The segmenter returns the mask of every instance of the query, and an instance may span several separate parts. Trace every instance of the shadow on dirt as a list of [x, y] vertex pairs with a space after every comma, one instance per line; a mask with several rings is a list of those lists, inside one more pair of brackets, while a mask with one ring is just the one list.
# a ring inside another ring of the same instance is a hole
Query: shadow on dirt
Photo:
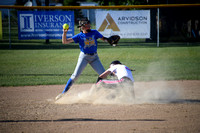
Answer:
[[200, 103], [200, 100], [196, 99], [178, 99], [174, 101], [171, 101], [171, 103]]
[[61, 122], [76, 121], [83, 122], [94, 121], [99, 122], [97, 121], [104, 122], [112, 122], [117, 121], [115, 122], [120, 121], [153, 121], [151, 122], [156, 121], [164, 121], [166, 120], [158, 119], [129, 119], [125, 120], [111, 119], [100, 119], [84, 118], [70, 118], [72, 119], [68, 118], [70, 119], [66, 119], [50, 120], [1, 120], [0, 123], [4, 123], [15, 122]]

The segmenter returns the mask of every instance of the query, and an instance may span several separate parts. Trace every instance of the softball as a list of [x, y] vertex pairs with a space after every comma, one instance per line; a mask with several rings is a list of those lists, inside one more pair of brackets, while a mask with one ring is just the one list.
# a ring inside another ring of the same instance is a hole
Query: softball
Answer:
[[67, 30], [68, 28], [69, 30], [69, 25], [65, 23], [63, 26], [63, 29]]

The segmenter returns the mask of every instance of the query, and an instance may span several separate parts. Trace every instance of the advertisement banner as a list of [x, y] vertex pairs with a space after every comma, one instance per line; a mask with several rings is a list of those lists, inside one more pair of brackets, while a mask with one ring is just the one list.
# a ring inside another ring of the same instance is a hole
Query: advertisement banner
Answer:
[[100, 33], [106, 37], [108, 37], [112, 35], [118, 35], [122, 38], [150, 38], [150, 10], [135, 10], [133, 11], [96, 11], [96, 28]]
[[74, 34], [74, 12], [72, 11], [18, 11], [18, 37], [20, 40], [33, 39], [61, 39], [62, 37], [63, 29], [62, 25], [66, 23], [69, 25], [69, 29], [67, 33], [67, 37], [72, 37]]

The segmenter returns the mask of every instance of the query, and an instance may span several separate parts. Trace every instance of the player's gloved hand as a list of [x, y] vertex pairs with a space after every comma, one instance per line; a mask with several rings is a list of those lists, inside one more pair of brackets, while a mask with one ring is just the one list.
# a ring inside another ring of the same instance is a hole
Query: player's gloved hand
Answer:
[[120, 39], [120, 36], [118, 35], [113, 35], [108, 38], [104, 37], [105, 40], [112, 46], [116, 46], [118, 43]]
[[115, 76], [114, 73], [111, 73], [110, 76]]

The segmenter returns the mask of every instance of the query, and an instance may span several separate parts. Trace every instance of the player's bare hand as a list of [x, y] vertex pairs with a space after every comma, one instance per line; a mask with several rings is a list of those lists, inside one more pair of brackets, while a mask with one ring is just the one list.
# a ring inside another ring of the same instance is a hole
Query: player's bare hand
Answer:
[[69, 29], [63, 29], [63, 33], [67, 33]]

